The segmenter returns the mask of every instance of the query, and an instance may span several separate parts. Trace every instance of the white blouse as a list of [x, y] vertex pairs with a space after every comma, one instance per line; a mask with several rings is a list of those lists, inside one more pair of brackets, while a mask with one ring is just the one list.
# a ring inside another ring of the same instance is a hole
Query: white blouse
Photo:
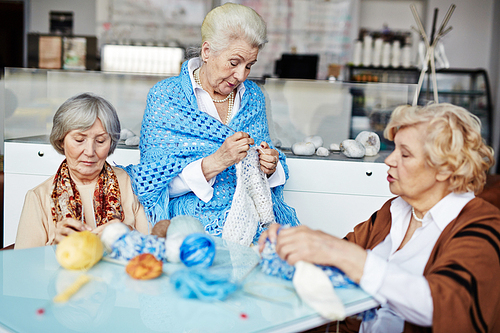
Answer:
[[433, 308], [432, 297], [428, 283], [423, 273], [435, 244], [441, 233], [451, 221], [455, 219], [466, 204], [475, 197], [473, 192], [459, 194], [451, 193], [441, 200], [427, 212], [422, 221], [422, 227], [417, 229], [408, 243], [401, 250], [397, 250], [404, 238], [411, 218], [411, 206], [399, 197], [392, 202], [390, 210], [392, 218], [392, 224], [390, 232], [385, 240], [368, 253], [360, 286], [380, 303], [381, 307], [377, 312], [375, 319], [361, 323], [360, 332], [385, 333], [402, 332], [404, 328], [404, 320], [420, 326], [428, 327], [432, 326]]
[[[215, 177], [207, 181], [202, 171], [201, 165], [203, 158], [195, 161], [187, 165], [179, 175], [173, 178], [169, 185], [169, 193], [170, 197], [177, 197], [192, 191], [201, 200], [205, 202], [210, 201], [213, 195], [213, 185], [215, 181]], [[193, 75], [194, 70], [201, 66], [203, 62], [200, 58], [194, 58], [189, 60], [188, 65], [188, 69], [195, 96], [200, 110], [205, 113], [222, 122], [210, 95], [199, 85], [195, 82]], [[284, 184], [286, 179], [283, 167], [279, 161], [274, 173], [268, 179], [271, 188]], [[245, 91], [245, 87], [242, 82], [236, 89], [232, 114], [231, 119], [238, 113], [242, 97]]]

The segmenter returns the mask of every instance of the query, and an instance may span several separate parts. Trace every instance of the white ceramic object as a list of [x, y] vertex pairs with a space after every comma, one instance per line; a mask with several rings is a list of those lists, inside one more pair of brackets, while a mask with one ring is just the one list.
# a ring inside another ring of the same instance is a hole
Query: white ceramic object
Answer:
[[316, 155], [318, 156], [327, 157], [329, 154], [329, 150], [327, 148], [323, 147], [318, 147], [316, 151]]
[[101, 234], [100, 238], [105, 248], [106, 252], [111, 253], [114, 242], [118, 240], [122, 236], [130, 231], [130, 230], [124, 223], [119, 222], [115, 223], [109, 223], [104, 229]]
[[120, 135], [120, 140], [122, 140], [123, 141], [133, 137], [136, 136], [131, 130], [125, 128], [121, 130]]
[[314, 144], [310, 142], [298, 142], [292, 145], [292, 151], [294, 155], [298, 155], [307, 156], [313, 155], [315, 153], [316, 149]]
[[315, 148], [316, 149], [323, 146], [323, 139], [319, 136], [309, 136], [304, 139], [304, 142], [310, 142], [314, 144]]
[[125, 144], [128, 146], [135, 146], [139, 145], [140, 139], [138, 136], [134, 136], [134, 137], [129, 138], [125, 140]]
[[332, 151], [340, 151], [340, 147], [339, 144], [335, 143], [331, 143], [333, 144], [330, 144], [329, 149]]
[[380, 139], [377, 133], [368, 131], [362, 131], [357, 135], [355, 140], [361, 143], [365, 148], [365, 156], [375, 156], [380, 150]]
[[340, 145], [341, 152], [346, 156], [350, 158], [361, 158], [365, 156], [366, 149], [365, 148], [361, 143], [355, 140], [349, 139], [348, 140], [344, 140]]

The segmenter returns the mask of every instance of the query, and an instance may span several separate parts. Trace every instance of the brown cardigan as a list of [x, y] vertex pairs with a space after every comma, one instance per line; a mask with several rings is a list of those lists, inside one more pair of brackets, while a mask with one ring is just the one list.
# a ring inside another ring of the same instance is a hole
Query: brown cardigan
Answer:
[[[466, 205], [457, 217], [443, 230], [434, 247], [423, 273], [429, 284], [433, 301], [433, 328], [424, 328], [405, 322], [405, 332], [500, 332], [500, 210], [481, 198], [475, 198]], [[393, 199], [391, 199], [367, 221], [356, 226], [353, 231], [347, 235], [346, 239], [359, 245], [366, 249], [372, 249], [384, 240], [389, 233], [391, 225], [390, 205]], [[343, 324], [343, 332], [358, 332], [360, 323], [348, 318]]]

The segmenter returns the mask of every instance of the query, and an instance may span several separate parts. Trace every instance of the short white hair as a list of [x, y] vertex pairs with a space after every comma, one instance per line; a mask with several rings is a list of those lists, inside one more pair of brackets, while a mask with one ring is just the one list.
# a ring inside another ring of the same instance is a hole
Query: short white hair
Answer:
[[257, 47], [260, 51], [267, 42], [267, 32], [266, 23], [259, 14], [249, 7], [228, 2], [221, 6], [216, 7], [207, 14], [202, 24], [201, 30], [202, 38], [202, 45], [205, 41], [209, 42], [211, 50], [216, 54], [228, 48], [230, 44], [236, 40], [244, 40], [253, 47]]
[[50, 141], [55, 150], [64, 155], [63, 143], [64, 139], [69, 132], [73, 130], [80, 130], [84, 131], [92, 127], [97, 118], [100, 120], [104, 129], [110, 136], [111, 140], [111, 144], [108, 156], [114, 152], [120, 137], [121, 125], [116, 110], [106, 99], [91, 93], [83, 93], [72, 97], [65, 101], [57, 110], [53, 118], [53, 125], [50, 137]]

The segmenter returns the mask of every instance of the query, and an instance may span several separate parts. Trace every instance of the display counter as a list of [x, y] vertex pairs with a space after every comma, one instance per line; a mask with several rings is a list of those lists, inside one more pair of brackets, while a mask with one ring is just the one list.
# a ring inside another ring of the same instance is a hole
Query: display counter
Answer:
[[[267, 114], [271, 139], [286, 154], [290, 177], [285, 187], [285, 201], [296, 210], [299, 219], [302, 223], [341, 237], [351, 230], [354, 225], [365, 220], [387, 200], [391, 197], [386, 179], [387, 166], [383, 162], [389, 152], [383, 150], [377, 156], [351, 160], [340, 153], [332, 153], [327, 157], [312, 156], [300, 157], [292, 154], [289, 147], [310, 135], [318, 135], [323, 138], [325, 147], [353, 137], [362, 130], [371, 130], [381, 134], [390, 113], [395, 106], [408, 103], [413, 96], [415, 85], [386, 84], [358, 84], [312, 80], [271, 79], [257, 80], [266, 97]], [[26, 192], [54, 174], [63, 158], [51, 147], [48, 138], [52, 125], [52, 117], [59, 106], [68, 98], [82, 92], [94, 92], [109, 100], [116, 107], [123, 128], [139, 133], [148, 91], [157, 82], [164, 78], [159, 76], [87, 72], [57, 71], [7, 68], [5, 77], [6, 103], [4, 155], [5, 188], [4, 211], [4, 246], [14, 243], [20, 215]], [[108, 160], [112, 164], [126, 165], [139, 163], [139, 151], [137, 147], [120, 144]], [[381, 144], [388, 149], [387, 141]]]

